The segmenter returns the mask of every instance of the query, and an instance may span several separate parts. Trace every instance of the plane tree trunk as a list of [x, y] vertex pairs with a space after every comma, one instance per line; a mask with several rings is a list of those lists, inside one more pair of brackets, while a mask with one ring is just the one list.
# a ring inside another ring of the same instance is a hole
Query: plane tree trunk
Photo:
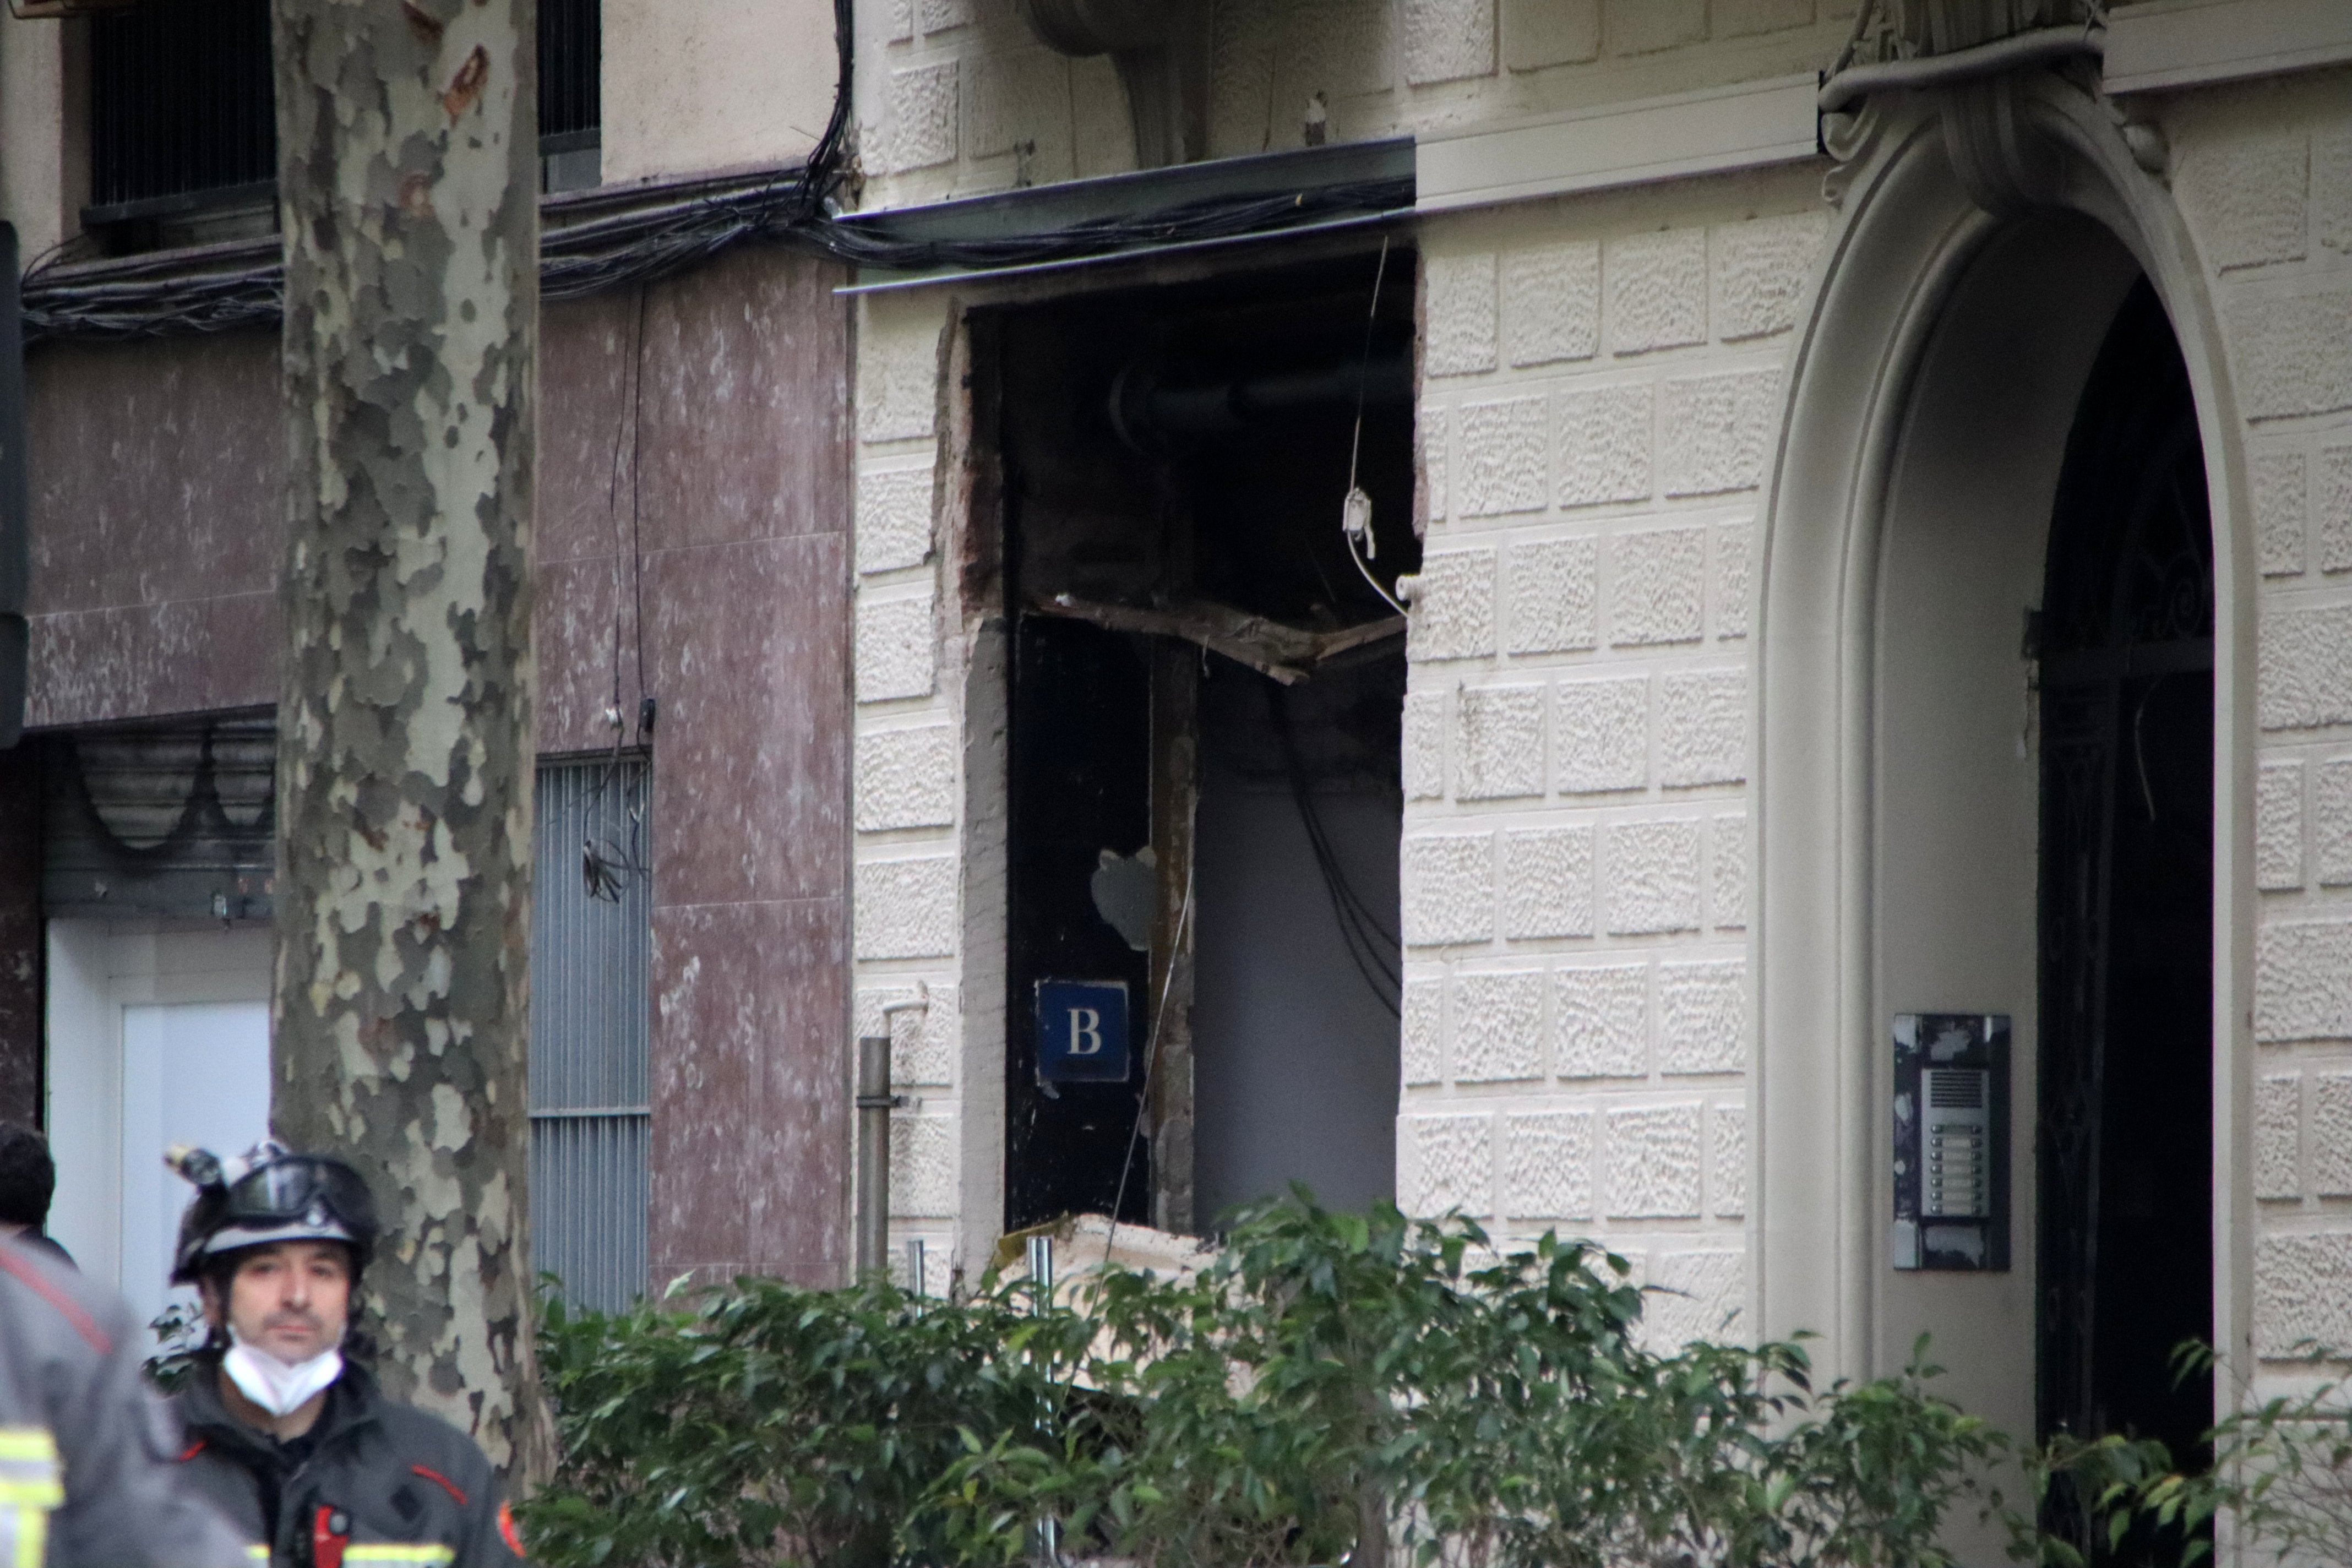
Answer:
[[364, 1285], [387, 1392], [450, 1417], [509, 1473], [542, 1473], [549, 1442], [531, 1339], [526, 1066], [533, 768], [530, 579], [537, 310], [536, 100], [533, 0], [272, 0], [286, 293], [283, 345], [289, 538], [282, 590], [286, 643], [279, 723], [273, 1123], [288, 1142], [348, 1155], [375, 1185], [388, 1234]]

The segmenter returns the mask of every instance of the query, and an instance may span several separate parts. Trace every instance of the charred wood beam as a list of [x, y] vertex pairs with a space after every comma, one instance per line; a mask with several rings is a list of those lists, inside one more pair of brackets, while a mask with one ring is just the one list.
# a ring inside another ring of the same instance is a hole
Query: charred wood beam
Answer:
[[1403, 635], [1408, 622], [1401, 616], [1325, 632], [1309, 631], [1214, 603], [1194, 602], [1167, 609], [1096, 603], [1061, 593], [1028, 605], [1033, 613], [1084, 621], [1105, 629], [1182, 639], [1241, 663], [1285, 685], [1296, 684], [1342, 654]]

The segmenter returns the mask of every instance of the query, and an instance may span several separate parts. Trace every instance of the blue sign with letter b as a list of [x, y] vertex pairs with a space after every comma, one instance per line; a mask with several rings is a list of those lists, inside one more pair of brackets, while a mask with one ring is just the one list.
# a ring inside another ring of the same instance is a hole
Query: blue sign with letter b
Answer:
[[1047, 1082], [1124, 1082], [1129, 1076], [1129, 995], [1127, 983], [1044, 980], [1036, 983], [1036, 1059], [1039, 1079]]

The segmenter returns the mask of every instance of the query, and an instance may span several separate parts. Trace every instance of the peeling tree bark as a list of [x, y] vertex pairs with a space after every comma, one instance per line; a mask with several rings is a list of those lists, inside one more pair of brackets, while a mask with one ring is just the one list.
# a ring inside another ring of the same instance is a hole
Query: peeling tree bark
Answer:
[[525, 1097], [532, 767], [528, 541], [531, 505], [538, 279], [533, 0], [273, 0], [273, 27], [287, 289], [283, 340], [289, 539], [283, 589], [287, 652], [280, 712], [274, 1124], [292, 1144], [344, 1152], [369, 1177], [384, 1208], [387, 1239], [365, 1281], [388, 1392], [448, 1416], [509, 1473], [541, 1474], [550, 1449], [531, 1341]]

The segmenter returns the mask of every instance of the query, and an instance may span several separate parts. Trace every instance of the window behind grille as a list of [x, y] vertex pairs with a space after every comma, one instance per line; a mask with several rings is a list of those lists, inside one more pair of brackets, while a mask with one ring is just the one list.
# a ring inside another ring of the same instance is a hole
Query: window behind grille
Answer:
[[[530, 1024], [531, 1192], [533, 1268], [561, 1279], [563, 1297], [579, 1305], [617, 1311], [643, 1294], [646, 1287], [650, 1129], [649, 1094], [650, 824], [645, 818], [649, 772], [642, 758], [541, 763], [538, 776]], [[599, 898], [591, 895], [583, 875], [583, 843], [617, 872]]]
[[[83, 221], [92, 227], [172, 217], [187, 212], [272, 204], [276, 153], [268, 0], [151, 0], [131, 8], [90, 18], [90, 204]], [[540, 134], [550, 189], [593, 184], [601, 113], [601, 0], [543, 0], [539, 9]], [[206, 236], [163, 233], [145, 243], [182, 243]]]

